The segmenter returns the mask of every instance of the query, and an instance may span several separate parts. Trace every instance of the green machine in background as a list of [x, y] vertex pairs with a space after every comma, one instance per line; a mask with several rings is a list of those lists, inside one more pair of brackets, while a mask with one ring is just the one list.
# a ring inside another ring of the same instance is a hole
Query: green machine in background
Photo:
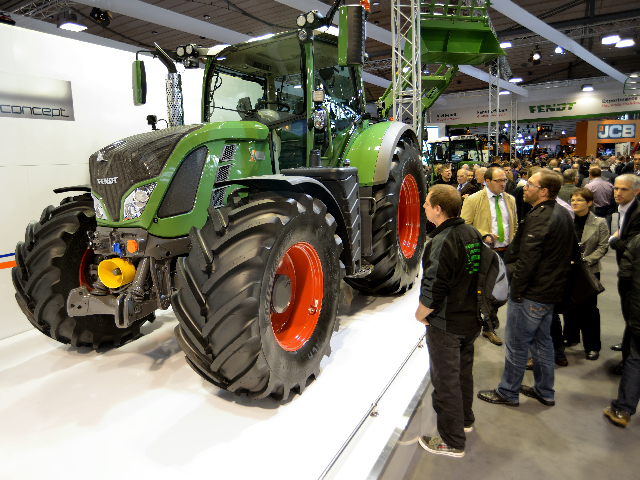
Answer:
[[[156, 46], [154, 53], [167, 67], [168, 128], [121, 139], [92, 154], [89, 160], [91, 188], [69, 187], [56, 192], [73, 192], [57, 206], [47, 206], [38, 222], [31, 222], [16, 249], [16, 267], [11, 271], [18, 303], [31, 323], [43, 333], [63, 343], [93, 347], [120, 345], [139, 337], [142, 324], [153, 319], [155, 310], [172, 307], [179, 321], [175, 334], [191, 368], [222, 389], [257, 397], [287, 398], [291, 391], [300, 392], [319, 374], [320, 359], [329, 354], [331, 333], [336, 330], [341, 280], [364, 294], [398, 294], [410, 289], [416, 279], [425, 242], [425, 180], [416, 133], [401, 122], [376, 122], [366, 113], [362, 73], [366, 11], [360, 6], [339, 6], [337, 0], [325, 19], [317, 10], [297, 17], [297, 30], [229, 46], [224, 44], [206, 50], [189, 44], [169, 53]], [[205, 61], [202, 95], [202, 124], [183, 125], [181, 80], [174, 63], [193, 69]], [[440, 21], [437, 34], [425, 40], [435, 58], [437, 47], [448, 51], [461, 41], [438, 44], [434, 37], [452, 37], [460, 21], [452, 17], [448, 31]], [[144, 104], [146, 82], [142, 62], [133, 65], [134, 103]], [[441, 59], [463, 61], [455, 48]], [[329, 25], [339, 11], [339, 35]], [[460, 20], [475, 29], [475, 17]], [[484, 59], [502, 52], [484, 53]]]

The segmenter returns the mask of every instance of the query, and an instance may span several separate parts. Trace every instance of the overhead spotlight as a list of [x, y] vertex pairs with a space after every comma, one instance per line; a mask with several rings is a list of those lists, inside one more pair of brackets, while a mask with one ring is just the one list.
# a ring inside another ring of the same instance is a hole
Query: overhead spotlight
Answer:
[[113, 18], [111, 13], [107, 11], [94, 7], [90, 13], [90, 17], [94, 19], [97, 23], [106, 28], [110, 23], [111, 18]]
[[523, 81], [523, 79], [519, 77], [513, 77], [508, 80], [511, 83], [519, 83]]
[[555, 51], [556, 54], [564, 54], [564, 50], [560, 45], [556, 46], [554, 51]]
[[635, 45], [635, 41], [630, 38], [626, 38], [628, 39], [622, 39], [618, 42], [615, 44], [616, 48], [621, 48], [630, 47]]
[[542, 55], [541, 54], [539, 51], [535, 51], [537, 52], [532, 53], [532, 59], [535, 60], [533, 61], [540, 60]]
[[561, 134], [564, 135], [566, 135], [566, 131], [564, 130], [562, 130]]
[[619, 35], [615, 34], [603, 37], [601, 42], [605, 45], [609, 45], [618, 43], [621, 39], [620, 39]]
[[87, 26], [78, 21], [76, 14], [66, 11], [58, 15], [57, 27], [62, 29], [75, 32], [79, 32], [87, 29]]
[[508, 41], [507, 41], [499, 44], [500, 48], [504, 49], [506, 48], [510, 48], [512, 47], [512, 43]]
[[582, 91], [584, 92], [593, 91], [594, 89], [592, 85], [590, 84], [585, 84], [587, 85], [582, 85]]
[[205, 14], [204, 16], [203, 14], [203, 18], [206, 20], [210, 19], [210, 16]]
[[638, 78], [640, 75], [639, 73], [635, 72], [628, 75], [632, 78]]
[[503, 90], [499, 92], [499, 95], [509, 95], [511, 92], [508, 90]]

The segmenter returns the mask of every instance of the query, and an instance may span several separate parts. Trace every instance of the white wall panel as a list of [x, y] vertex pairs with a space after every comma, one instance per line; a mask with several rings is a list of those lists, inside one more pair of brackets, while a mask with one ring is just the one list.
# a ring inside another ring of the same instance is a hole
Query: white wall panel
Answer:
[[[121, 50], [17, 27], [0, 25], [0, 72], [11, 73], [17, 82], [23, 76], [71, 81], [75, 121], [59, 121], [24, 118], [0, 117], [1, 142], [0, 147], [0, 224], [4, 233], [0, 237], [0, 255], [13, 254], [17, 242], [23, 240], [25, 229], [30, 220], [37, 220], [45, 206], [60, 201], [64, 196], [52, 193], [53, 188], [89, 183], [87, 158], [97, 150], [119, 139], [151, 130], [146, 123], [146, 115], [153, 114], [166, 119], [165, 82], [166, 69], [159, 60], [144, 56], [148, 82], [147, 105], [135, 107], [132, 101], [131, 78], [131, 65], [135, 57], [128, 45]], [[0, 274], [0, 340], [32, 328], [15, 302], [10, 268], [2, 268]], [[199, 123], [202, 69], [182, 71], [185, 123]], [[14, 257], [0, 257], [0, 262], [13, 261]]]

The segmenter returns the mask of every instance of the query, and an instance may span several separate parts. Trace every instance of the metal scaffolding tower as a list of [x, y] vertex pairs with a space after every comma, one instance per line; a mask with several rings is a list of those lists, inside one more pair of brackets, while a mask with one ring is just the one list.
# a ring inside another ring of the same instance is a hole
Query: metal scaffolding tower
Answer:
[[[420, 2], [416, 0], [394, 0], [392, 4], [392, 16], [391, 29], [393, 41], [392, 50], [393, 106], [393, 119], [411, 124], [420, 139], [422, 134], [421, 103], [421, 79], [420, 24]], [[403, 54], [403, 50], [408, 46], [412, 55], [409, 59]]]
[[511, 162], [517, 158], [516, 153], [516, 143], [518, 131], [517, 95], [511, 92], [511, 104], [510, 106], [511, 120], [509, 124], [510, 155]]
[[[489, 153], [493, 152], [493, 155], [499, 155], [499, 107], [499, 94], [500, 72], [500, 57], [492, 62], [489, 69], [490, 76], [489, 83], [489, 102], [488, 125], [488, 135], [487, 139], [489, 146]], [[492, 142], [494, 142], [494, 148], [491, 147]]]

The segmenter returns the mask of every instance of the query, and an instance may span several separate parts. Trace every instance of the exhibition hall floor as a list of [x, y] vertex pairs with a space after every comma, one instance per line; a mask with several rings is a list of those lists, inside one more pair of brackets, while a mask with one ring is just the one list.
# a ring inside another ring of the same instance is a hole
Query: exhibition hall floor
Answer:
[[[287, 401], [255, 400], [225, 392], [206, 382], [188, 366], [172, 332], [178, 322], [171, 311], [163, 313], [154, 323], [143, 326], [143, 337], [120, 348], [96, 352], [60, 344], [34, 330], [0, 341], [0, 478], [12, 479], [89, 477], [94, 478], [181, 478], [194, 477], [250, 479], [365, 478], [384, 460], [382, 453], [397, 427], [401, 430], [404, 413], [428, 371], [428, 349], [417, 348], [425, 328], [413, 319], [419, 292], [415, 287], [402, 297], [354, 297], [351, 307], [340, 307], [341, 328], [332, 336], [332, 356], [323, 358], [321, 375], [300, 395], [292, 395]], [[355, 435], [335, 463], [337, 455], [355, 430]], [[386, 391], [386, 386], [408, 358], [397, 378]], [[367, 414], [384, 390], [373, 416]]]

